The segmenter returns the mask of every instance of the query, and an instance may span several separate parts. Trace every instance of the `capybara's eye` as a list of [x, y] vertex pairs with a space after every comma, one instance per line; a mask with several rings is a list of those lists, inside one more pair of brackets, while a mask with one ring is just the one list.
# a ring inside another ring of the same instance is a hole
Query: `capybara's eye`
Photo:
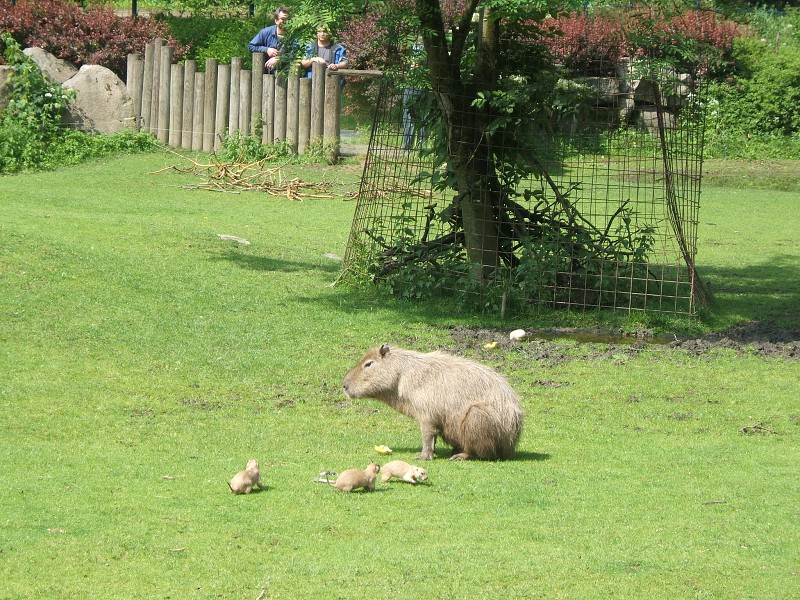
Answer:
[[365, 361], [364, 368], [368, 368], [369, 367], [374, 363], [372, 362], [374, 361], [370, 360], [366, 362]]

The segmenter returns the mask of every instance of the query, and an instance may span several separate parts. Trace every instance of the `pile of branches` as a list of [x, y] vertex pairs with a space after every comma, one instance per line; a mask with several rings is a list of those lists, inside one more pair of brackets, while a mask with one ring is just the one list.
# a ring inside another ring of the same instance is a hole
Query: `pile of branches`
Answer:
[[284, 175], [282, 166], [268, 166], [269, 162], [274, 161], [276, 157], [268, 156], [255, 162], [233, 161], [222, 162], [212, 154], [210, 163], [201, 163], [179, 154], [189, 165], [175, 165], [150, 173], [153, 174], [171, 171], [193, 175], [204, 179], [201, 183], [184, 185], [184, 189], [199, 189], [219, 192], [238, 193], [245, 191], [253, 191], [264, 192], [274, 196], [282, 196], [294, 201], [301, 201], [306, 198], [333, 198], [329, 192], [332, 183], [324, 181], [314, 183], [302, 181], [298, 178], [287, 179]]

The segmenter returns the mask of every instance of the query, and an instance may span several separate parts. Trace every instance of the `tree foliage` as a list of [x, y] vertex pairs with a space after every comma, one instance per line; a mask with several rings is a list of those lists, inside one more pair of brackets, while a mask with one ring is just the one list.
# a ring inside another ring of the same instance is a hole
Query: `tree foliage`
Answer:
[[66, 60], [79, 67], [85, 64], [102, 65], [124, 78], [129, 52], [144, 55], [145, 45], [157, 37], [164, 38], [175, 50], [175, 56], [179, 61], [187, 49], [170, 37], [167, 25], [152, 19], [117, 16], [112, 9], [96, 5], [85, 9], [74, 3], [61, 0], [20, 0], [14, 4], [6, 0], [1, 0], [0, 5], [0, 30], [8, 32], [21, 47], [40, 47], [58, 58]]
[[[536, 279], [534, 266], [552, 262], [551, 273], [569, 273], [581, 278], [585, 287], [590, 279], [601, 282], [604, 263], [617, 273], [643, 267], [653, 246], [653, 231], [649, 224], [637, 225], [625, 200], [604, 224], [595, 222], [570, 197], [582, 183], [564, 184], [546, 169], [558, 169], [557, 143], [549, 144], [570, 123], [591, 111], [587, 86], [572, 78], [591, 74], [576, 56], [559, 52], [561, 14], [551, 6], [503, 0], [471, 0], [447, 6], [438, 0], [415, 0], [413, 5], [399, 0], [376, 23], [390, 33], [391, 46], [384, 67], [387, 78], [398, 81], [396, 95], [409, 86], [422, 90], [420, 96], [432, 99], [420, 124], [431, 133], [426, 149], [433, 161], [433, 168], [418, 175], [441, 193], [447, 206], [431, 205], [427, 221], [442, 223], [440, 238], [428, 239], [434, 228], [406, 225], [391, 245], [371, 236], [384, 251], [371, 271], [377, 279], [391, 280], [394, 273], [408, 273], [411, 267], [462, 273], [479, 293], [507, 274], [522, 287]], [[605, 58], [613, 74], [621, 57], [635, 57], [639, 52], [655, 59], [652, 77], [656, 97], [662, 97], [656, 82], [662, 73], [679, 73], [704, 50], [726, 40], [712, 27], [681, 28], [681, 20], [648, 9], [621, 15], [594, 39], [595, 48], [605, 46]], [[673, 210], [675, 236], [694, 281], [693, 259], [681, 227], [679, 210]], [[596, 22], [573, 18], [574, 46], [585, 48]], [[666, 42], [655, 49], [639, 32], [659, 33]], [[662, 108], [658, 151], [666, 154]], [[675, 187], [667, 183], [667, 204], [676, 205]], [[424, 62], [413, 58], [414, 46], [424, 46]], [[529, 186], [534, 179], [542, 185]], [[458, 288], [470, 287], [462, 281]], [[699, 73], [695, 64], [690, 72]]]

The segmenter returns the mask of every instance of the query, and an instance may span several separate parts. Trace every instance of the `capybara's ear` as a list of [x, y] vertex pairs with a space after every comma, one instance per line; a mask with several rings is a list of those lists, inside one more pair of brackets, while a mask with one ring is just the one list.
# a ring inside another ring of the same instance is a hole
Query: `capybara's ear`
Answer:
[[389, 352], [390, 351], [390, 347], [388, 345], [384, 344], [380, 347], [379, 353], [380, 352], [381, 357], [385, 357]]

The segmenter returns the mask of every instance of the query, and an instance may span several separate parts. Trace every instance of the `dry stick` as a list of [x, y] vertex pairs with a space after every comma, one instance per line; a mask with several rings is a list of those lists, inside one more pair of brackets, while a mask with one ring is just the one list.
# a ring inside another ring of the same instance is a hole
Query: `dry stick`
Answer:
[[426, 222], [424, 228], [423, 234], [420, 241], [424, 244], [427, 240], [428, 236], [430, 232], [430, 228], [434, 217], [435, 217], [435, 211], [436, 203], [424, 207], [427, 209]]
[[178, 172], [207, 177], [207, 181], [201, 184], [183, 187], [190, 189], [203, 189], [220, 192], [239, 193], [240, 190], [248, 190], [263, 191], [275, 196], [286, 196], [289, 200], [302, 201], [303, 197], [320, 198], [333, 198], [331, 194], [315, 193], [305, 193], [304, 190], [326, 191], [331, 186], [329, 182], [308, 183], [296, 178], [284, 184], [280, 167], [265, 169], [264, 163], [274, 157], [266, 157], [254, 162], [245, 164], [229, 163], [222, 163], [215, 159], [211, 164], [203, 164], [169, 149], [169, 151], [193, 164], [188, 167], [173, 165], [152, 173], [160, 173], [170, 169]]
[[744, 434], [758, 433], [773, 434], [777, 433], [773, 429], [760, 423], [759, 423], [748, 426], [745, 426], [739, 429]]

